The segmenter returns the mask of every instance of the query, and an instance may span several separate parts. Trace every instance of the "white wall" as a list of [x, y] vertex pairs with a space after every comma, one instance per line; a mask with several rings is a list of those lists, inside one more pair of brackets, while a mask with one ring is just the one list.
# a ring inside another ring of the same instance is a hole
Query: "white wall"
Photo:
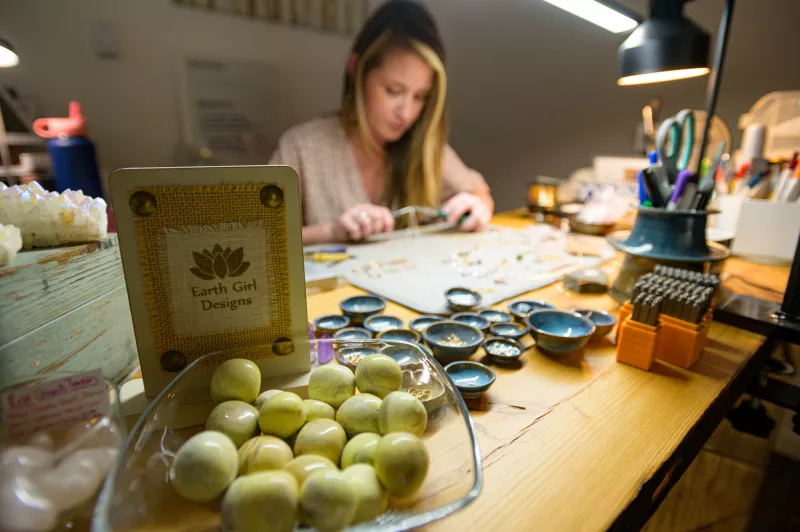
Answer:
[[[350, 38], [172, 7], [170, 0], [0, 0], [0, 34], [14, 43], [22, 59], [19, 67], [0, 71], [0, 83], [15, 85], [34, 96], [44, 115], [62, 116], [69, 98], [81, 101], [105, 171], [123, 166], [173, 165], [180, 136], [177, 67], [182, 56], [193, 55], [275, 63], [284, 74], [270, 132], [271, 141], [288, 125], [335, 108], [339, 97], [343, 64], [350, 42]], [[672, 113], [683, 107], [703, 108], [706, 78], [635, 88], [616, 87], [616, 49], [623, 39], [537, 0], [429, 0], [447, 41], [450, 79], [451, 141], [464, 159], [484, 173], [494, 190], [500, 209], [523, 205], [527, 183], [538, 173], [565, 177], [576, 167], [588, 165], [596, 154], [629, 154], [634, 130], [642, 108], [653, 95], [663, 97], [666, 111]], [[800, 89], [795, 24], [800, 18], [800, 2], [794, 0], [738, 1], [718, 113], [735, 129], [737, 120], [761, 95], [774, 90]], [[118, 27], [123, 57], [118, 62], [95, 58], [90, 49], [90, 28], [94, 21], [113, 21]], [[699, 0], [688, 5], [687, 12], [703, 26], [716, 31], [723, 0]], [[645, 14], [648, 0], [626, 0], [630, 6]]]

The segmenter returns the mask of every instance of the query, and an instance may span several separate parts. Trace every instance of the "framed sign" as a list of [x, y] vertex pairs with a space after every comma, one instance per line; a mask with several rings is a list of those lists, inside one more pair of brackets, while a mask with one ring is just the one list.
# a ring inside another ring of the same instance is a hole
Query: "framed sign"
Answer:
[[304, 279], [299, 188], [297, 173], [289, 166], [251, 166], [133, 169], [118, 170], [110, 176], [110, 186], [117, 224], [122, 258], [146, 395], [153, 398], [181, 369], [206, 353], [226, 352], [208, 360], [207, 376], [222, 359], [241, 357], [256, 360], [265, 378], [310, 370]]

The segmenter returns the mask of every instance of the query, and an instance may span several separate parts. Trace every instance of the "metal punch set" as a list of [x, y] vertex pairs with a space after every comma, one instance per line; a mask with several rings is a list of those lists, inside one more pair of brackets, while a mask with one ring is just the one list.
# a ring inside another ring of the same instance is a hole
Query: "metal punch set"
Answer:
[[687, 322], [697, 324], [703, 319], [711, 306], [713, 295], [719, 283], [718, 278], [713, 275], [666, 267], [657, 266], [654, 272], [641, 276], [634, 287], [631, 298], [633, 308], [631, 316], [635, 321], [653, 326], [657, 325], [659, 317], [662, 313]]
[[633, 289], [630, 301], [624, 305], [620, 312], [620, 325], [617, 338], [617, 360], [644, 369], [648, 370], [655, 358], [689, 369], [699, 357], [706, 340], [715, 291], [719, 285], [719, 280], [716, 276], [672, 267], [657, 266], [653, 272], [640, 277]]

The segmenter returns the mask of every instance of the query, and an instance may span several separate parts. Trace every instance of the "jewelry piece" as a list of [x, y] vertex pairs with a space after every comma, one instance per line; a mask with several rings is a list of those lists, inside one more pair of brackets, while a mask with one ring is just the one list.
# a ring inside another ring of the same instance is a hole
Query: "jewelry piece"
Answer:
[[362, 220], [362, 221], [368, 219], [368, 214], [364, 211], [362, 211], [357, 214], [357, 219]]

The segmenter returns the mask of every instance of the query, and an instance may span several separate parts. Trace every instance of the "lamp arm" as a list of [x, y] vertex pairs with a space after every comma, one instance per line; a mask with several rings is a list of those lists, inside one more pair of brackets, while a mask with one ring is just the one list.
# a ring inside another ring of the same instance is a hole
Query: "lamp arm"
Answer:
[[720, 87], [728, 41], [728, 36], [732, 20], [732, 17], [735, 0], [725, 0], [725, 5], [721, 19], [716, 43], [713, 71], [710, 77], [707, 92], [707, 115], [703, 131], [700, 154], [698, 162], [697, 173], [699, 175], [703, 157], [706, 149], [710, 127], [715, 111]]

